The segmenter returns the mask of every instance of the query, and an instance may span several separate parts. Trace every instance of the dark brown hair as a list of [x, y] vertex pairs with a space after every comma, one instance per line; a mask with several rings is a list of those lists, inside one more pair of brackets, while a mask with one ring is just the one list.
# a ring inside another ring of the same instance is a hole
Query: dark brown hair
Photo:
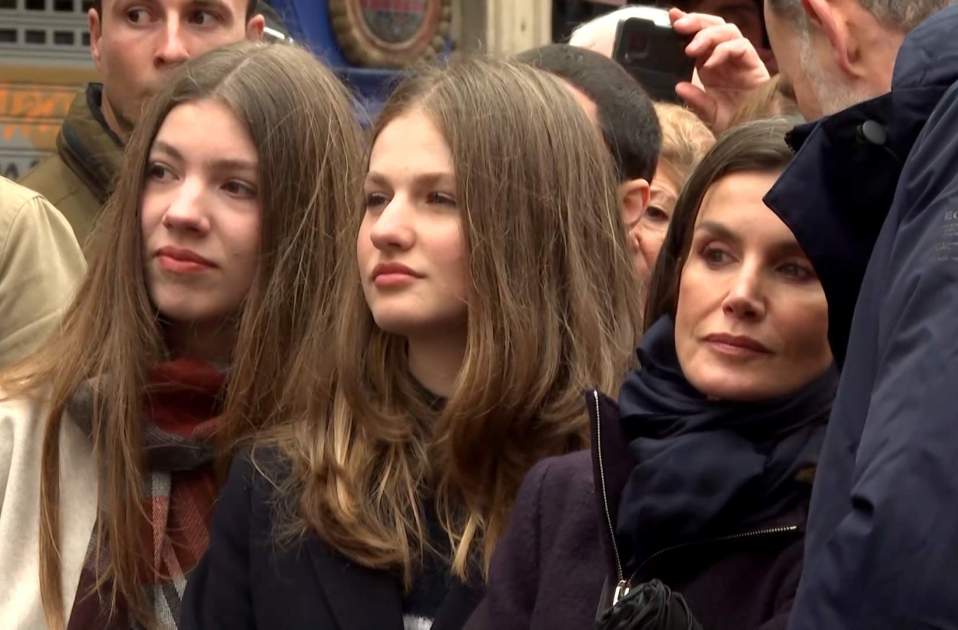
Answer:
[[747, 123], [725, 133], [699, 163], [687, 181], [678, 198], [670, 225], [652, 274], [643, 325], [646, 330], [664, 314], [675, 316], [681, 273], [690, 248], [695, 225], [702, 201], [711, 186], [725, 176], [745, 172], [777, 172], [783, 170], [794, 156], [785, 141], [785, 135], [798, 121], [790, 119], [776, 118]]

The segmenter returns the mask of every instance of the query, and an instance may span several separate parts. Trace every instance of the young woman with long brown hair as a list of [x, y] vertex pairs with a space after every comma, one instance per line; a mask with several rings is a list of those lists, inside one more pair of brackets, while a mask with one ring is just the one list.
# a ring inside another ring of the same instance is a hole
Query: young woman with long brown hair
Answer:
[[469, 58], [414, 74], [393, 93], [374, 127], [365, 185], [366, 207], [356, 211], [352, 234], [356, 252], [339, 290], [345, 316], [338, 326], [335, 385], [331, 397], [319, 391], [311, 412], [235, 463], [216, 514], [210, 550], [191, 579], [184, 605], [183, 628], [451, 628], [461, 626], [472, 607], [524, 472], [540, 458], [584, 446], [588, 430], [581, 406], [582, 389], [595, 381], [615, 390], [628, 365], [638, 330], [638, 297], [618, 210], [609, 154], [582, 110], [556, 79], [522, 64]]
[[128, 145], [123, 169], [99, 225], [89, 272], [53, 341], [3, 377], [4, 400], [0, 404], [0, 568], [0, 627], [175, 627], [186, 575], [206, 548], [212, 503], [217, 491], [216, 464], [224, 464], [237, 441], [293, 412], [296, 402], [287, 384], [309, 378], [321, 388], [323, 347], [328, 343], [334, 310], [329, 298], [340, 256], [337, 237], [348, 211], [358, 203], [355, 181], [361, 181], [362, 139], [347, 92], [335, 77], [307, 52], [292, 47], [243, 44], [215, 51], [189, 63], [150, 104]]

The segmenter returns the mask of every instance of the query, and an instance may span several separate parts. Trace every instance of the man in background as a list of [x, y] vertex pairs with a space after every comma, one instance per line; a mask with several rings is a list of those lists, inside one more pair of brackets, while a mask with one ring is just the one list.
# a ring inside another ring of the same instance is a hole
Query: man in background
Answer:
[[661, 130], [655, 110], [646, 92], [619, 64], [595, 52], [563, 44], [552, 44], [520, 53], [516, 59], [557, 76], [570, 91], [599, 130], [613, 158], [618, 184], [617, 192], [622, 220], [628, 231], [627, 240], [640, 277], [647, 280], [650, 270], [641, 255], [636, 228], [649, 208], [652, 180], [655, 173], [661, 145]]
[[92, 56], [103, 83], [91, 83], [74, 99], [58, 136], [56, 152], [23, 177], [19, 183], [42, 194], [65, 215], [80, 243], [84, 244], [110, 191], [122, 157], [122, 146], [131, 133], [147, 100], [160, 89], [174, 70], [188, 59], [212, 49], [247, 38], [261, 39], [265, 19], [256, 13], [257, 0], [150, 0], [146, 2], [127, 0], [96, 0], [88, 13]]
[[795, 129], [789, 140], [800, 152], [765, 200], [795, 234], [819, 275], [829, 303], [829, 337], [842, 374], [814, 484], [806, 541], [804, 571], [789, 627], [793, 630], [935, 628], [958, 628], [958, 584], [951, 578], [958, 563], [958, 410], [954, 397], [958, 376], [958, 146], [958, 7], [946, 8], [948, 0], [766, 0], [765, 10], [770, 40], [783, 75], [791, 82], [803, 116], [820, 122]]

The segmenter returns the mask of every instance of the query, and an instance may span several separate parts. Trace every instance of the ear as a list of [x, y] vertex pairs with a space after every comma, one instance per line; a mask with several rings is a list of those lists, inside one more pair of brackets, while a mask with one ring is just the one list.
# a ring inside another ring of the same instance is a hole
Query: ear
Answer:
[[263, 37], [263, 33], [265, 26], [265, 18], [261, 15], [255, 15], [247, 22], [246, 29], [246, 39], [253, 41], [261, 41]]
[[851, 35], [846, 18], [835, 0], [801, 0], [803, 9], [813, 28], [819, 29], [828, 41], [832, 50], [832, 56], [841, 71], [848, 75], [859, 76], [860, 70], [856, 67], [860, 57], [858, 44]]
[[644, 179], [639, 178], [626, 181], [619, 185], [618, 192], [622, 221], [630, 231], [641, 218], [648, 207], [650, 196], [650, 184]]
[[91, 56], [97, 69], [102, 73], [101, 64], [101, 50], [100, 46], [102, 35], [102, 20], [96, 9], [90, 8], [87, 13], [88, 23], [88, 28], [90, 35], [90, 46]]

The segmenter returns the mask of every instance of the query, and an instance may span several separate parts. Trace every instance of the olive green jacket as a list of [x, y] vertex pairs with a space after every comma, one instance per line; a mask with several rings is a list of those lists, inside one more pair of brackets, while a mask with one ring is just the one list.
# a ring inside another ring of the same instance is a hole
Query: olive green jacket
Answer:
[[20, 179], [19, 183], [42, 194], [67, 218], [78, 241], [84, 245], [112, 188], [112, 184], [121, 164], [123, 147], [119, 139], [108, 127], [100, 111], [102, 84], [90, 83], [73, 101], [57, 138], [57, 150]]

